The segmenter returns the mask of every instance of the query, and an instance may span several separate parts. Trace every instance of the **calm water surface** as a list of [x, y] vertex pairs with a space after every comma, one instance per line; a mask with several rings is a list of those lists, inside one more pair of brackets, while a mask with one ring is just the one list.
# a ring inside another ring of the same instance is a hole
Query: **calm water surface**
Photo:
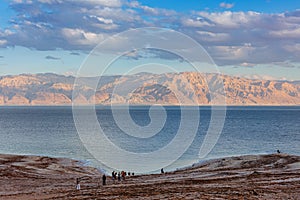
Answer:
[[[87, 151], [82, 144], [77, 133], [74, 123], [71, 107], [0, 107], [0, 153], [43, 155], [58, 157], [65, 157], [82, 160], [92, 164], [94, 159]], [[300, 155], [300, 107], [228, 107], [224, 127], [217, 144], [211, 152], [205, 159], [215, 158], [236, 155], [273, 153], [278, 149], [285, 153]], [[131, 137], [125, 133], [115, 124], [110, 107], [97, 107], [97, 116], [100, 124], [108, 138], [125, 150], [138, 153], [154, 151], [168, 144], [176, 134], [180, 123], [181, 112], [180, 107], [166, 107], [167, 119], [165, 124], [161, 131], [154, 136], [146, 139]], [[198, 156], [199, 148], [206, 133], [210, 120], [211, 112], [209, 107], [200, 107], [200, 119], [198, 131], [194, 141], [190, 147], [186, 152], [178, 161], [183, 163], [183, 165], [188, 165], [199, 161]], [[130, 112], [132, 118], [139, 126], [145, 126], [150, 123], [149, 112], [149, 107], [131, 107]], [[191, 124], [196, 117], [190, 116]], [[162, 157], [158, 159], [169, 159]]]

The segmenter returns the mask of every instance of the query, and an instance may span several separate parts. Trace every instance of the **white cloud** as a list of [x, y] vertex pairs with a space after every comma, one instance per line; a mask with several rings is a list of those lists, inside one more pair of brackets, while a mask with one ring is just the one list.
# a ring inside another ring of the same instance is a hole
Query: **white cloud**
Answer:
[[[114, 24], [114, 20], [96, 16], [94, 15], [90, 15], [89, 18], [91, 19], [95, 19], [95, 22], [90, 22], [91, 25], [95, 27], [100, 28], [104, 30], [115, 30], [120, 27], [118, 26], [120, 25]], [[88, 19], [85, 15], [84, 18], [85, 19], [88, 21]]]
[[215, 46], [211, 48], [213, 52], [214, 50], [219, 56], [219, 57], [223, 59], [236, 60], [248, 59], [251, 54], [257, 49], [253, 47], [246, 44], [242, 46]]
[[39, 2], [37, 3], [50, 4], [61, 4], [65, 3], [74, 4], [88, 5], [95, 6], [116, 7], [120, 7], [123, 5], [121, 0], [13, 0], [12, 2], [15, 4], [31, 4]]
[[130, 7], [134, 8], [138, 8], [140, 5], [141, 4], [137, 1], [130, 1], [126, 3], [128, 4], [127, 5]]
[[274, 37], [281, 38], [291, 38], [300, 39], [300, 23], [298, 28], [297, 28], [285, 30], [282, 30], [270, 31], [270, 35]]
[[38, 0], [38, 2], [43, 3], [50, 4], [57, 3], [61, 3], [64, 1], [62, 0]]
[[212, 26], [214, 25], [204, 20], [202, 20], [199, 18], [195, 20], [196, 19], [184, 18], [186, 19], [182, 19], [182, 25], [188, 27], [201, 27], [208, 26]]
[[240, 64], [240, 66], [245, 67], [250, 67], [250, 68], [255, 66], [257, 64], [246, 62], [244, 62]]
[[113, 24], [113, 20], [111, 19], [107, 19], [100, 17], [96, 17], [98, 21], [103, 23], [106, 24]]
[[99, 9], [97, 8], [82, 10], [83, 15], [84, 14], [93, 15], [99, 17], [105, 18], [109, 18], [115, 21], [122, 22], [133, 22], [137, 23], [141, 21], [141, 17], [135, 11], [126, 9], [125, 10], [120, 8], [112, 8], [106, 7], [102, 9]]
[[84, 46], [91, 45], [97, 45], [97, 44], [105, 39], [105, 35], [103, 34], [98, 34], [90, 32], [87, 32], [81, 29], [77, 29], [64, 28], [62, 31], [63, 36], [68, 40], [70, 44], [81, 45], [86, 45]]
[[228, 3], [222, 2], [221, 4], [220, 2], [220, 7], [224, 8], [229, 9], [233, 7], [234, 7], [234, 3]]
[[78, 72], [78, 69], [76, 68], [70, 68], [70, 69], [64, 72], [63, 74], [66, 76], [76, 76]]
[[229, 39], [230, 39], [230, 35], [226, 33], [216, 33], [205, 31], [197, 31], [197, 32], [203, 40], [211, 42], [224, 41], [225, 41]]
[[258, 20], [261, 14], [256, 12], [248, 11], [250, 12], [236, 12], [227, 11], [223, 12], [216, 12], [212, 13], [206, 12], [198, 12], [199, 16], [205, 19], [215, 26], [231, 28], [240, 28], [246, 25], [250, 22]]
[[[152, 26], [173, 28], [190, 36], [205, 47], [218, 65], [249, 63], [257, 64], [283, 61], [288, 60], [300, 62], [300, 10], [276, 14], [269, 14], [250, 11], [242, 12], [224, 11], [220, 12], [198, 11], [180, 13], [172, 10], [151, 7], [135, 0], [131, 1], [123, 0], [25, 0], [13, 0], [10, 5], [16, 14], [11, 20], [11, 27], [6, 30], [0, 30], [1, 47], [14, 46], [22, 46], [44, 50], [62, 49], [73, 50], [89, 50], [108, 36], [133, 28]], [[231, 3], [224, 2], [221, 6], [225, 8], [232, 7]], [[117, 49], [120, 44], [116, 44]]]
[[77, 1], [72, 0], [68, 0], [69, 2], [73, 2], [73, 3], [75, 2], [83, 4], [89, 4], [95, 6], [99, 6], [99, 5], [103, 6], [112, 7], [120, 7], [122, 6], [122, 2], [119, 0], [75, 0]]
[[0, 40], [0, 46], [4, 46], [7, 42], [7, 40]]
[[24, 2], [21, 0], [13, 0], [13, 3], [17, 3], [18, 4]]
[[156, 15], [160, 13], [159, 12], [157, 9], [147, 6], [140, 6], [140, 8], [141, 8], [146, 12], [150, 14]]
[[7, 29], [3, 31], [0, 30], [0, 37], [3, 37], [8, 36], [13, 34], [13, 32]]
[[110, 31], [111, 30], [117, 30], [119, 27], [119, 25], [113, 24], [95, 24], [94, 26], [98, 28], [102, 28], [101, 29]]
[[19, 4], [23, 3], [27, 4], [31, 4], [34, 2], [31, 0], [13, 0], [13, 3]]
[[288, 44], [283, 46], [284, 49], [289, 52], [297, 52], [299, 55], [300, 51], [300, 43], [296, 43], [294, 44]]

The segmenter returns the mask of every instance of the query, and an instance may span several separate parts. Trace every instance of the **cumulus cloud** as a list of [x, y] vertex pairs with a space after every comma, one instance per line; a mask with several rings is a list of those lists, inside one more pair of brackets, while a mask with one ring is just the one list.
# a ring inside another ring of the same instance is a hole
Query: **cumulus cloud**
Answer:
[[233, 12], [229, 11], [219, 12], [212, 12], [200, 11], [202, 12], [198, 12], [198, 18], [199, 18], [210, 23], [210, 25], [215, 27], [232, 28], [242, 28], [246, 27], [259, 20], [261, 16], [261, 14], [256, 12], [251, 11], [245, 12]]
[[94, 46], [104, 40], [105, 36], [104, 34], [99, 34], [91, 32], [87, 32], [82, 29], [77, 28], [75, 29], [67, 28], [63, 28], [62, 30], [62, 34], [65, 39], [72, 45], [89, 46]]
[[[86, 4], [98, 6], [101, 5], [101, 6], [116, 7], [121, 7], [122, 5], [121, 1], [119, 0], [76, 0], [78, 4], [79, 3], [82, 4]], [[74, 2], [74, 0], [67, 0], [70, 2]]]
[[203, 40], [211, 42], [216, 41], [214, 42], [221, 41], [225, 41], [229, 39], [230, 39], [230, 35], [227, 33], [217, 33], [206, 31], [196, 31], [196, 33], [198, 33], [202, 39]]
[[221, 4], [220, 2], [220, 7], [224, 8], [229, 9], [235, 6], [234, 5], [233, 3], [228, 3], [222, 2]]
[[7, 40], [2, 40], [4, 39], [0, 40], [0, 46], [5, 46], [3, 45], [7, 44]]
[[11, 20], [10, 35], [5, 34], [0, 28], [0, 46], [23, 46], [40, 50], [52, 50], [56, 49], [77, 50], [91, 50], [97, 42], [101, 41], [106, 35], [111, 35], [128, 29], [137, 27], [145, 24], [137, 12], [126, 5], [122, 6], [123, 1], [117, 0], [94, 0], [77, 1], [67, 0], [63, 1], [59, 0], [34, 0], [30, 1], [19, 1], [11, 2], [10, 7], [17, 13]]
[[195, 18], [197, 19], [188, 18], [182, 19], [182, 25], [183, 25], [187, 27], [199, 27], [197, 28], [208, 26], [212, 26], [215, 24], [209, 23], [211, 22], [207, 20], [200, 17]]
[[[118, 7], [122, 6], [122, 4], [120, 0], [75, 0], [77, 1], [71, 0], [38, 0], [36, 1], [40, 3], [51, 4], [60, 4], [67, 1], [67, 2], [75, 4], [89, 5], [93, 6], [97, 6], [102, 5], [100, 6], [114, 7]], [[35, 1], [31, 0], [14, 0], [15, 3], [24, 3], [31, 4]]]
[[239, 46], [214, 46], [210, 48], [212, 52], [213, 50], [217, 56], [218, 54], [219, 59], [225, 60], [223, 61], [229, 60], [229, 61], [233, 59], [241, 61], [246, 60], [244, 61], [249, 60], [249, 57], [257, 50], [256, 48], [251, 46], [252, 45], [243, 45]]
[[254, 68], [252, 67], [256, 66], [256, 64], [247, 62], [244, 62], [239, 65], [243, 67]]
[[291, 44], [287, 44], [282, 47], [287, 51], [291, 53], [294, 52], [298, 54], [300, 53], [300, 43], [295, 43]]
[[177, 55], [174, 54], [168, 51], [159, 49], [155, 49], [147, 48], [149, 49], [144, 49], [134, 50], [129, 52], [124, 55], [123, 56], [123, 57], [136, 60], [144, 58], [157, 58], [169, 60], [177, 60], [182, 61], [182, 58]]
[[300, 39], [300, 25], [299, 27], [291, 29], [283, 30], [270, 31], [270, 35], [277, 38], [289, 38]]
[[[300, 10], [275, 14], [269, 14], [250, 11], [244, 12], [223, 11], [219, 12], [197, 11], [180, 13], [172, 10], [151, 7], [136, 1], [114, 0], [15, 0], [9, 4], [16, 14], [10, 21], [11, 26], [5, 30], [0, 30], [0, 47], [15, 46], [22, 46], [42, 50], [48, 50], [63, 49], [77, 52], [77, 50], [88, 51], [92, 49], [100, 42], [112, 35], [129, 29], [149, 26], [168, 27], [178, 30], [192, 37], [206, 49], [218, 65], [233, 65], [238, 64], [245, 67], [257, 64], [288, 61], [293, 62], [300, 62]], [[166, 59], [175, 59], [165, 53], [156, 51], [153, 55]], [[122, 49], [124, 41], [123, 40], [106, 48], [117, 49]], [[227, 9], [232, 8], [235, 4], [224, 2], [219, 5]], [[141, 55], [136, 56], [131, 56], [137, 60]]]
[[72, 69], [69, 69], [63, 73], [65, 76], [76, 76], [78, 71], [78, 69], [74, 68], [70, 68]]
[[9, 30], [5, 29], [7, 30], [1, 30], [0, 28], [0, 47], [6, 47], [8, 44], [8, 37], [13, 34], [13, 32]]
[[300, 56], [299, 33], [300, 27], [300, 12], [289, 12], [277, 14], [267, 14], [249, 11], [247, 12], [233, 12], [229, 11], [219, 12], [212, 12], [200, 11], [202, 12], [197, 12], [189, 18], [184, 18], [182, 21], [182, 27], [185, 27], [185, 31], [192, 37], [196, 38], [208, 51], [215, 60], [218, 65], [225, 65], [247, 63], [260, 64], [276, 62], [283, 62], [288, 59], [294, 62], [300, 62]]

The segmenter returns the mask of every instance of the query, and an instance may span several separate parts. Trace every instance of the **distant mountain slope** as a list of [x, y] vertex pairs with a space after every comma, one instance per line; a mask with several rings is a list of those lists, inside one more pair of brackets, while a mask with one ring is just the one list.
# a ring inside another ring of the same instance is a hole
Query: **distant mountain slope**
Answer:
[[[74, 101], [81, 104], [89, 104], [93, 103], [100, 104], [122, 104], [126, 103], [135, 104], [157, 104], [174, 105], [182, 103], [188, 105], [204, 105], [211, 104], [212, 98], [221, 98], [226, 97], [226, 103], [230, 105], [300, 105], [300, 86], [299, 82], [291, 82], [260, 80], [254, 80], [223, 75], [221, 76], [221, 80], [216, 78], [216, 74], [202, 74], [194, 72], [186, 72], [182, 73], [152, 74], [145, 73], [125, 76], [107, 76], [101, 77], [100, 82], [95, 93], [91, 83], [97, 81], [97, 77], [89, 78], [80, 78], [78, 81], [79, 92], [75, 97]], [[13, 76], [6, 76], [0, 77], [0, 105], [69, 105], [72, 101], [72, 94], [75, 78], [71, 76], [66, 76], [48, 73], [32, 75], [25, 74]], [[225, 91], [225, 95], [220, 87], [223, 81]], [[208, 84], [213, 90], [209, 91]]]

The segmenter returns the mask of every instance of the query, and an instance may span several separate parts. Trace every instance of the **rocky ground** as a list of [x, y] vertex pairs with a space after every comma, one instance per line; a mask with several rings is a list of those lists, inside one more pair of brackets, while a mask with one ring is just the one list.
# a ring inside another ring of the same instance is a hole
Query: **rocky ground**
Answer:
[[[208, 161], [183, 170], [161, 174], [130, 176], [124, 182], [112, 181], [111, 177], [107, 177], [107, 186], [102, 186], [101, 181], [101, 174], [97, 169], [82, 166], [74, 160], [32, 156], [0, 155], [0, 199], [71, 199], [184, 199], [295, 199], [300, 199], [300, 157], [283, 154], [273, 154], [271, 155], [263, 155], [232, 157]], [[75, 190], [75, 183], [77, 177], [81, 177], [81, 190]]]

